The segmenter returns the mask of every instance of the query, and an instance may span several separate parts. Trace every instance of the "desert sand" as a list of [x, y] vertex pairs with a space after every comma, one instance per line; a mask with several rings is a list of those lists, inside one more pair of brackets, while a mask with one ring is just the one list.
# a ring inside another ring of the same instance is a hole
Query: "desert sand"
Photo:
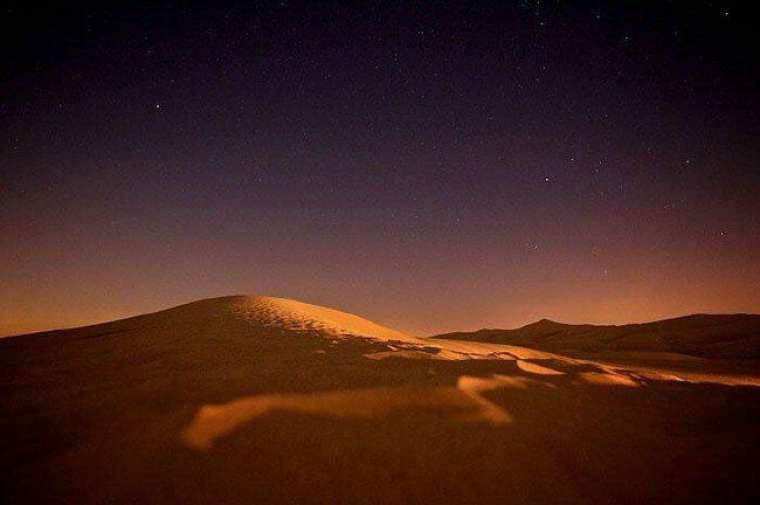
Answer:
[[753, 316], [710, 316], [627, 327], [574, 327], [546, 321], [521, 330], [488, 330], [429, 338], [408, 335], [344, 312], [281, 298], [236, 296], [198, 301], [156, 313], [88, 327], [0, 339], [0, 425], [4, 440], [0, 450], [0, 496], [4, 503], [748, 503], [760, 498], [757, 464], [759, 460], [760, 370]]

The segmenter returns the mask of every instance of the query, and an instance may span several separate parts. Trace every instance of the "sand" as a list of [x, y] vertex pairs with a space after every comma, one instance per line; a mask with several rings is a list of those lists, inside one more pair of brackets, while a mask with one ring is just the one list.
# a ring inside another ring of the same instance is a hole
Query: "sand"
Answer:
[[689, 316], [646, 323], [614, 326], [602, 326], [583, 324], [565, 324], [545, 319], [516, 329], [484, 329], [473, 332], [459, 332], [440, 335], [436, 338], [515, 345], [565, 354], [604, 354], [613, 353], [647, 355], [661, 360], [670, 357], [681, 361], [686, 356], [700, 358], [725, 359], [760, 359], [760, 315], [742, 314], [719, 315], [698, 314]]
[[688, 356], [662, 349], [640, 354], [562, 352], [488, 342], [419, 338], [337, 310], [277, 298], [236, 296], [206, 300], [105, 325], [0, 339], [0, 499], [4, 503], [664, 503], [751, 503], [760, 497], [756, 468], [760, 457], [757, 422], [760, 415], [760, 384], [757, 361]]

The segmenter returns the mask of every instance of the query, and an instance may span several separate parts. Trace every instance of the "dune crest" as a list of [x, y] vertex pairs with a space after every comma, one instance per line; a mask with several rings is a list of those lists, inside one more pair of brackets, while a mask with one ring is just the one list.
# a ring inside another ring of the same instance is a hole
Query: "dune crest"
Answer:
[[238, 299], [235, 303], [235, 307], [248, 319], [264, 326], [278, 327], [286, 330], [302, 332], [310, 332], [314, 331], [336, 337], [348, 335], [390, 340], [420, 342], [417, 338], [383, 326], [358, 316], [334, 309], [283, 298], [263, 296], [245, 296]]

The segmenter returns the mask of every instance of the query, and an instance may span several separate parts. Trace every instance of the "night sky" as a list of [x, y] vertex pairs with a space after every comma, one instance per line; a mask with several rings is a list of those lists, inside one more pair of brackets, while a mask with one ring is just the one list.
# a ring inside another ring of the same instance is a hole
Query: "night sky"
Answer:
[[3, 8], [0, 86], [0, 334], [84, 324], [148, 312], [206, 297], [243, 293], [276, 295], [339, 308], [417, 334], [486, 327], [513, 327], [544, 317], [566, 322], [623, 323], [701, 312], [760, 312], [760, 60], [754, 46], [758, 21], [747, 9], [752, 2], [692, 1], [567, 2], [384, 2], [341, 3], [261, 2], [186, 8], [162, 1], [123, 9], [67, 4], [54, 8], [19, 3]]

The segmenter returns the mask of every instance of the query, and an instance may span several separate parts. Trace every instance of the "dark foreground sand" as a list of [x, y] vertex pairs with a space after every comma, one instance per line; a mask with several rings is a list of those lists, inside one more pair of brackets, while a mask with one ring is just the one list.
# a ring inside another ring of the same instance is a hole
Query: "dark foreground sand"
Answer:
[[241, 316], [237, 299], [228, 298], [104, 325], [0, 340], [0, 502], [5, 503], [679, 503], [753, 503], [760, 499], [760, 381], [754, 361], [685, 360], [622, 355], [597, 361], [495, 347], [468, 354], [454, 344], [415, 345], [414, 338], [389, 341], [337, 336], [326, 326], [281, 324], [288, 317], [263, 321]]

